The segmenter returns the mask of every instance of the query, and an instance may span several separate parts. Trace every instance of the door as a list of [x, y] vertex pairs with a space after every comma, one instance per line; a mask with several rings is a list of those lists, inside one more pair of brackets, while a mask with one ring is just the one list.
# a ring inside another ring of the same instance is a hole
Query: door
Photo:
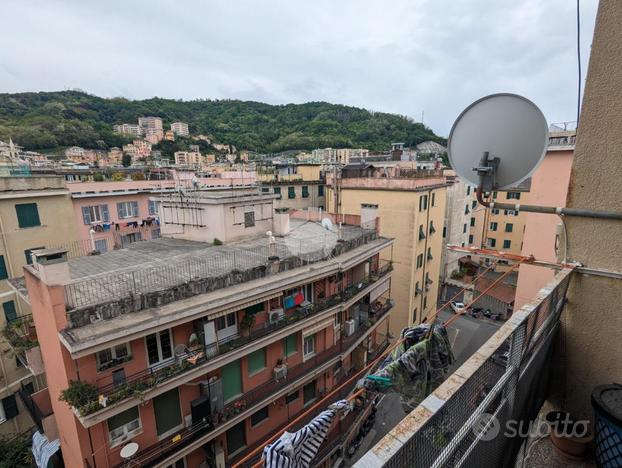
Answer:
[[182, 426], [182, 421], [179, 398], [179, 393], [177, 387], [153, 398], [153, 407], [155, 418], [157, 434], [159, 438], [165, 437], [173, 433]]
[[209, 321], [204, 323], [204, 339], [206, 356], [211, 357], [217, 354], [217, 348], [216, 344], [217, 340], [215, 325], [215, 321]]
[[218, 342], [225, 342], [230, 340], [237, 336], [238, 330], [237, 326], [236, 313], [232, 312], [224, 316], [219, 317], [215, 319], [215, 324], [217, 332]]
[[223, 395], [224, 403], [242, 393], [242, 381], [241, 376], [240, 359], [233, 362], [222, 367]]
[[209, 383], [209, 391], [211, 410], [212, 414], [222, 411], [224, 406], [223, 401], [224, 401], [223, 394], [223, 389], [222, 380], [218, 379]]

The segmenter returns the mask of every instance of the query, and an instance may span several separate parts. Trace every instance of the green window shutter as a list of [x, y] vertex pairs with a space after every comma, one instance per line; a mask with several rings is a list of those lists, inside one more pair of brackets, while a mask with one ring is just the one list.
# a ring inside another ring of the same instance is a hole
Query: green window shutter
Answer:
[[283, 354], [286, 356], [293, 354], [293, 353], [297, 352], [297, 336], [296, 334], [292, 334], [283, 339]]
[[266, 348], [262, 348], [248, 355], [248, 362], [249, 374], [251, 374], [262, 369], [266, 367]]
[[274, 187], [274, 193], [277, 194], [281, 194], [281, 187]]
[[114, 416], [108, 419], [107, 422], [109, 432], [114, 430], [131, 422], [139, 418], [139, 411], [137, 406], [136, 406]]
[[156, 429], [159, 436], [167, 432], [180, 425], [182, 420], [179, 397], [179, 390], [176, 388], [153, 398], [154, 411], [156, 423]]
[[41, 224], [40, 221], [37, 205], [36, 203], [29, 203], [25, 204], [16, 204], [15, 206], [18, 222], [19, 228], [25, 228], [29, 227], [38, 226]]
[[295, 189], [295, 187], [291, 186], [292, 187], [288, 187], [288, 198], [291, 199], [292, 199], [296, 198]]
[[222, 367], [223, 394], [223, 398], [225, 402], [233, 397], [242, 393], [242, 385], [240, 365], [240, 361], [237, 360]]
[[8, 273], [5, 261], [3, 255], [0, 255], [0, 280], [3, 279], [7, 279], [8, 277]]
[[318, 188], [318, 196], [324, 196], [324, 185], [319, 185]]
[[2, 399], [2, 405], [4, 409], [5, 414], [5, 418], [8, 420], [13, 418], [17, 416], [19, 412], [16, 400], [15, 395], [10, 395]]
[[309, 197], [309, 193], [308, 186], [302, 186], [302, 196], [303, 198], [307, 198]]
[[2, 304], [7, 324], [13, 321], [17, 318], [16, 310], [14, 301], [11, 300]]

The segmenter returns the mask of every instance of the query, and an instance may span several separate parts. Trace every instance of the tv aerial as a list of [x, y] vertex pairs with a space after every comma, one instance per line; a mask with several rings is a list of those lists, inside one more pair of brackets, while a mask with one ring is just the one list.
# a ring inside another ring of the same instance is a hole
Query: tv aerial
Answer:
[[458, 117], [452, 127], [448, 142], [448, 155], [452, 167], [462, 179], [477, 187], [477, 201], [485, 207], [509, 210], [622, 220], [622, 213], [559, 207], [552, 207], [503, 203], [484, 200], [484, 193], [499, 190], [506, 190], [516, 186], [533, 174], [544, 158], [548, 144], [548, 128], [546, 120], [540, 109], [527, 98], [515, 94], [499, 93], [484, 97], [469, 105]]

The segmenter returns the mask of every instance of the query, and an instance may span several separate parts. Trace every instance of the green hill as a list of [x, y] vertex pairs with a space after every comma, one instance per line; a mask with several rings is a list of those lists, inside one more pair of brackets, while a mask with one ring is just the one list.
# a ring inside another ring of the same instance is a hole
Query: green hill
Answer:
[[29, 150], [43, 150], [75, 145], [87, 148], [98, 148], [121, 145], [128, 140], [112, 132], [112, 125], [119, 123], [136, 123], [139, 116], [158, 116], [163, 118], [166, 129], [171, 122], [180, 121], [189, 123], [191, 133], [211, 135], [216, 142], [232, 144], [239, 148], [265, 152], [275, 152], [293, 149], [311, 149], [325, 147], [361, 147], [376, 150], [388, 150], [392, 142], [399, 141], [411, 145], [430, 140], [445, 144], [445, 140], [435, 135], [430, 129], [403, 116], [369, 111], [359, 108], [322, 102], [311, 102], [303, 104], [271, 105], [258, 102], [233, 100], [201, 100], [185, 101], [156, 98], [141, 100], [130, 100], [123, 98], [106, 99], [76, 91], [0, 94], [0, 140], [7, 141], [11, 137], [13, 141]]

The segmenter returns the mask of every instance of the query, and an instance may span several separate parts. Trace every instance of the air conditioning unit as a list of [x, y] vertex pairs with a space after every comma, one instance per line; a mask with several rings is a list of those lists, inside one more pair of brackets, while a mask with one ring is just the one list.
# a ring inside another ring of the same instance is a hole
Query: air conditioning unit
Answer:
[[287, 376], [287, 370], [288, 370], [286, 365], [280, 365], [282, 366], [275, 367], [274, 370], [274, 377], [275, 381], [284, 380]]
[[269, 323], [272, 324], [277, 323], [283, 319], [284, 317], [284, 313], [283, 309], [276, 309], [269, 312]]
[[351, 320], [345, 321], [345, 323], [344, 332], [346, 337], [353, 335], [355, 333], [356, 329], [355, 321], [352, 318]]

